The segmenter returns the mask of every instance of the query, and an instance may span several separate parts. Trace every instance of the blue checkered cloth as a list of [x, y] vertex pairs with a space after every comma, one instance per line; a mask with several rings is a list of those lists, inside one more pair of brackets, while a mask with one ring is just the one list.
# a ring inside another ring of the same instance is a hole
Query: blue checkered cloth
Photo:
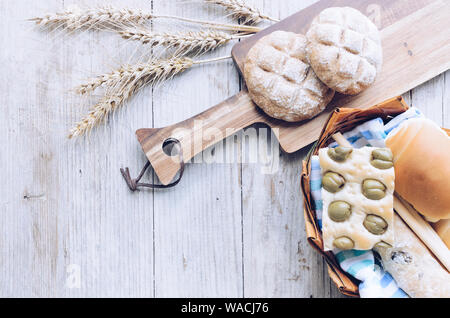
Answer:
[[[359, 293], [362, 298], [404, 298], [409, 297], [403, 290], [399, 288], [395, 281], [389, 273], [384, 270], [380, 261], [376, 258], [371, 250], [367, 251], [351, 250], [343, 251], [337, 249], [333, 251], [342, 269], [352, 276], [361, 281], [359, 288]], [[343, 134], [346, 139], [351, 143], [354, 148], [360, 148], [366, 146], [381, 147], [385, 147], [385, 140], [387, 136], [406, 120], [414, 118], [424, 117], [418, 109], [410, 108], [405, 112], [397, 116], [385, 125], [380, 117], [364, 123], [358, 126], [352, 130]], [[311, 176], [310, 180], [311, 192], [315, 214], [320, 228], [322, 228], [322, 215], [323, 203], [321, 193], [322, 186], [321, 181], [321, 170], [318, 156], [311, 157]], [[329, 147], [336, 147], [338, 143], [332, 143]]]

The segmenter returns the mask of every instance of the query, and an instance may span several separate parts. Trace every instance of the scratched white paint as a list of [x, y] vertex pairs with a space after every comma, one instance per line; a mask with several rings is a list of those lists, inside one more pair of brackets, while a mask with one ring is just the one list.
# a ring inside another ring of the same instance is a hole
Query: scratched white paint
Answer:
[[[281, 154], [279, 171], [273, 175], [262, 175], [259, 165], [239, 164], [196, 164], [188, 166], [184, 179], [177, 188], [166, 191], [145, 191], [130, 194], [120, 175], [119, 168], [127, 165], [135, 175], [145, 162], [134, 136], [135, 129], [169, 125], [202, 111], [240, 90], [240, 79], [232, 63], [224, 62], [195, 68], [163, 87], [144, 90], [115, 115], [108, 126], [94, 132], [90, 140], [73, 143], [65, 139], [67, 130], [88, 108], [89, 102], [66, 93], [85, 77], [108, 71], [130, 58], [135, 47], [126, 45], [113, 34], [96, 33], [57, 37], [35, 30], [25, 19], [48, 12], [60, 10], [66, 5], [81, 2], [73, 0], [54, 0], [38, 1], [3, 1], [0, 7], [0, 62], [2, 69], [0, 80], [0, 166], [1, 189], [0, 200], [0, 297], [111, 297], [175, 297], [180, 296], [213, 297], [340, 297], [338, 292], [328, 277], [323, 259], [308, 246], [305, 239], [299, 179], [301, 162], [308, 148], [291, 155]], [[448, 72], [406, 94], [405, 98], [440, 124], [450, 128]], [[222, 9], [190, 1], [128, 0], [127, 5], [150, 9], [157, 13], [182, 15], [204, 19], [215, 19], [223, 14]], [[282, 18], [314, 2], [293, 0], [277, 1], [253, 1], [268, 14]], [[229, 54], [229, 46], [210, 55], [217, 56]], [[173, 28], [180, 26], [166, 23], [154, 27]], [[236, 143], [236, 152], [243, 146]]]

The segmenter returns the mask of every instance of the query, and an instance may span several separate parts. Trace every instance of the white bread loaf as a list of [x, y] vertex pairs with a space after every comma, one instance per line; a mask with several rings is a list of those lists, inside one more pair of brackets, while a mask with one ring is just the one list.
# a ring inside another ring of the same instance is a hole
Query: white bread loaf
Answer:
[[411, 204], [430, 222], [436, 222], [442, 219], [450, 219], [450, 137], [431, 120], [421, 118], [419, 119], [412, 119], [405, 122], [397, 129], [391, 132], [386, 140], [386, 144], [391, 150], [394, 156], [395, 177], [396, 183], [395, 190], [405, 199]]
[[378, 246], [375, 249], [381, 257], [384, 269], [392, 275], [399, 287], [403, 289], [408, 295], [414, 298], [450, 298], [450, 275], [431, 254], [427, 248], [417, 236], [410, 229], [396, 213], [394, 217], [395, 236], [396, 236], [393, 248]]

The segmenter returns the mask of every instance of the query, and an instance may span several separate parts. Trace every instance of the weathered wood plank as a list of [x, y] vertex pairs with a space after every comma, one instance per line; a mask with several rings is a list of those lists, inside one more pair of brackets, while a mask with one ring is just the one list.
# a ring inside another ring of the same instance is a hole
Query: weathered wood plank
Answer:
[[441, 126], [444, 124], [444, 116], [443, 110], [445, 105], [444, 100], [444, 85], [445, 73], [436, 77], [424, 84], [419, 86], [411, 91], [411, 105], [421, 110], [427, 118], [431, 119]]
[[[2, 142], [6, 147], [2, 152], [2, 162], [5, 167], [0, 173], [1, 179], [5, 181], [2, 186], [1, 245], [0, 289], [3, 296], [20, 296], [55, 295], [63, 269], [60, 266], [58, 235], [58, 210], [61, 203], [57, 198], [59, 194], [57, 190], [58, 174], [53, 163], [58, 159], [56, 138], [49, 133], [53, 127], [49, 119], [54, 120], [59, 112], [55, 106], [62, 98], [55, 93], [55, 85], [49, 85], [49, 77], [57, 77], [55, 66], [59, 67], [62, 61], [61, 56], [54, 52], [41, 53], [42, 46], [30, 40], [25, 30], [26, 24], [17, 21], [36, 10], [36, 6], [7, 2], [0, 9], [3, 48], [1, 58], [4, 71], [1, 81], [1, 109], [3, 116], [0, 117]], [[29, 49], [38, 50], [34, 55], [34, 65], [30, 65]], [[57, 7], [58, 1], [52, 1], [51, 5]], [[54, 99], [50, 106], [49, 99]]]
[[[34, 30], [25, 19], [41, 14], [60, 10], [75, 1], [52, 1], [40, 2], [17, 1], [5, 3], [0, 9], [2, 25], [1, 34], [7, 50], [2, 50], [2, 64], [5, 71], [2, 79], [1, 108], [6, 116], [2, 116], [2, 137], [7, 150], [1, 155], [7, 169], [1, 172], [2, 179], [10, 181], [1, 189], [6, 192], [6, 207], [2, 212], [2, 234], [0, 289], [3, 296], [153, 296], [153, 282], [152, 195], [147, 193], [130, 194], [119, 172], [120, 165], [128, 164], [134, 172], [141, 166], [144, 159], [134, 139], [133, 130], [152, 119], [150, 99], [142, 96], [131, 101], [124, 112], [119, 111], [109, 126], [94, 132], [89, 140], [81, 140], [77, 143], [66, 141], [67, 129], [88, 110], [82, 99], [69, 97], [67, 91], [88, 75], [110, 70], [105, 64], [115, 65], [111, 58], [122, 40], [102, 33], [91, 33], [81, 36], [51, 38], [47, 33]], [[77, 278], [79, 270], [79, 284], [69, 278]], [[129, 5], [140, 5], [137, 0]]]
[[[155, 237], [155, 296], [160, 297], [243, 297], [242, 270], [241, 194], [240, 189], [240, 166], [237, 162], [225, 165], [200, 163], [188, 165], [183, 179], [176, 189], [167, 191], [155, 192], [154, 203]], [[196, 67], [154, 91], [154, 118], [156, 127], [166, 126], [190, 117], [214, 105], [239, 91], [239, 82], [237, 73], [231, 60]], [[179, 3], [174, 7], [174, 2], [162, 1], [154, 1], [154, 12], [158, 14], [171, 14], [207, 20], [217, 20], [221, 15], [220, 8], [205, 5], [197, 2]], [[228, 46], [210, 54], [198, 58], [217, 57], [230, 54], [231, 46]], [[155, 23], [155, 27], [171, 27], [160, 23]], [[222, 152], [216, 147], [216, 157]]]
[[444, 75], [444, 79], [443, 88], [444, 92], [443, 93], [443, 101], [442, 105], [443, 113], [443, 126], [446, 128], [450, 128], [450, 71], [447, 71]]

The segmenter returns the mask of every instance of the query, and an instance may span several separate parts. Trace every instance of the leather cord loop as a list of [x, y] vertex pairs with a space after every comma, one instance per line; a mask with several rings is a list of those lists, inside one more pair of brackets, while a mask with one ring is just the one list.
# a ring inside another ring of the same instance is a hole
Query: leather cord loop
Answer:
[[170, 139], [166, 140], [177, 144], [179, 153], [178, 155], [180, 164], [180, 172], [178, 178], [173, 182], [167, 185], [147, 183], [141, 183], [140, 181], [148, 169], [151, 165], [148, 160], [147, 162], [137, 178], [131, 178], [128, 166], [126, 169], [121, 168], [120, 170], [122, 175], [130, 190], [134, 192], [140, 188], [161, 189], [165, 189], [170, 188], [176, 186], [180, 182], [182, 178], [184, 173], [185, 165], [183, 157], [182, 149], [178, 140], [174, 139]]

